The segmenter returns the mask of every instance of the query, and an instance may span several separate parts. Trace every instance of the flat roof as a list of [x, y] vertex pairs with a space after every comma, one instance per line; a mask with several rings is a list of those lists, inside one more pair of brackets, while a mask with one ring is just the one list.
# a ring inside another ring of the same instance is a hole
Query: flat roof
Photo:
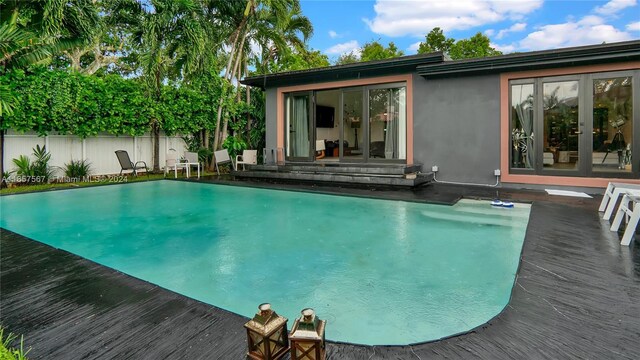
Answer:
[[450, 60], [447, 55], [442, 52], [405, 56], [396, 58], [339, 65], [303, 70], [253, 76], [242, 79], [241, 84], [262, 88], [302, 84], [327, 82], [412, 72], [416, 71], [420, 75], [424, 77], [438, 77], [471, 75], [482, 73], [498, 73], [502, 72], [585, 65], [626, 61], [640, 60], [640, 40], [630, 41], [520, 53], [515, 53], [490, 57], [459, 60]]
[[423, 64], [417, 67], [418, 74], [425, 77], [440, 77], [456, 75], [469, 75], [481, 73], [497, 73], [509, 71], [531, 70], [547, 68], [553, 68], [616, 62], [640, 60], [640, 40], [565, 48], [540, 51], [510, 54], [490, 57], [458, 60], [446, 61], [436, 64]]
[[361, 62], [302, 70], [260, 75], [245, 78], [241, 82], [242, 84], [257, 87], [264, 88], [282, 85], [289, 85], [307, 83], [326, 82], [359, 78], [412, 72], [416, 70], [417, 66], [434, 63], [440, 63], [445, 60], [446, 56], [443, 52], [433, 52], [435, 53], [412, 55], [389, 59]]

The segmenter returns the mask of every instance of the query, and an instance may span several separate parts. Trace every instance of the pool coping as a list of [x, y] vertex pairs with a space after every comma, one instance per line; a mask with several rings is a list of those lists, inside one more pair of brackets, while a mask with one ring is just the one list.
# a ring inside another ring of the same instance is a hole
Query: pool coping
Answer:
[[[452, 342], [465, 341], [476, 336], [479, 334], [485, 334], [492, 328], [496, 326], [500, 327], [502, 323], [502, 318], [509, 314], [508, 310], [512, 304], [515, 295], [523, 292], [517, 288], [523, 270], [525, 253], [530, 246], [532, 246], [529, 240], [531, 234], [531, 230], [534, 230], [534, 235], [541, 230], [534, 228], [534, 208], [539, 207], [534, 201], [534, 206], [532, 206], [531, 214], [527, 228], [525, 239], [521, 250], [518, 264], [518, 268], [511, 291], [509, 301], [503, 310], [485, 323], [468, 331], [434, 340], [414, 343], [407, 345], [376, 345], [374, 346], [355, 344], [345, 342], [331, 341], [332, 347], [345, 347], [356, 352], [354, 349], [365, 349], [367, 355], [369, 350], [379, 348], [394, 352], [399, 351], [404, 348], [421, 351], [432, 347], [441, 347]], [[236, 316], [241, 316], [218, 307], [204, 303], [201, 303], [209, 307], [222, 310], [225, 312], [230, 313]], [[589, 203], [587, 207], [592, 211], [597, 200], [586, 201]], [[636, 352], [640, 353], [640, 349], [638, 349], [638, 344], [635, 347], [631, 347], [634, 353]], [[640, 284], [637, 276], [632, 278], [635, 284]], [[638, 252], [635, 252], [636, 264], [638, 264]], [[600, 239], [603, 241], [611, 243], [612, 239]], [[79, 261], [90, 261], [79, 257]], [[527, 264], [528, 269], [525, 271], [531, 272], [530, 266]], [[614, 244], [614, 250], [620, 245]], [[137, 281], [145, 281], [133, 277]], [[633, 308], [636, 309], [640, 309], [640, 305]], [[638, 248], [637, 244], [631, 251]], [[342, 194], [329, 194], [332, 195], [344, 195]], [[74, 190], [72, 189], [60, 189], [63, 190]], [[624, 248], [619, 250], [624, 252]], [[543, 275], [548, 275], [547, 273], [543, 273]], [[526, 277], [530, 277], [529, 273]], [[246, 320], [248, 318], [241, 317]], [[554, 306], [550, 303], [549, 303], [552, 307]], [[486, 198], [490, 198], [488, 195]], [[44, 244], [42, 245], [49, 246]]]

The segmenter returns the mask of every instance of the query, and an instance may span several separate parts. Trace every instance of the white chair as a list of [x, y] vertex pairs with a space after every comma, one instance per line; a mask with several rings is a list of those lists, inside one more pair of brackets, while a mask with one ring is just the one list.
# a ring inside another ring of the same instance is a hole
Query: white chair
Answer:
[[244, 171], [245, 169], [245, 164], [252, 165], [256, 165], [257, 163], [257, 150], [244, 150], [242, 155], [238, 155], [236, 156], [235, 167], [236, 172], [239, 164], [242, 164], [243, 168]]
[[219, 168], [219, 164], [223, 164], [229, 162], [231, 163], [231, 166], [235, 168], [235, 167], [232, 160], [229, 155], [227, 149], [223, 149], [214, 152], [214, 159], [216, 167], [217, 174], [220, 175]]
[[631, 193], [629, 194], [640, 196], [640, 184], [632, 184], [624, 183], [610, 182], [608, 185], [598, 210], [600, 212], [604, 211], [603, 219], [609, 221], [615, 209], [616, 204], [619, 198], [626, 193]]
[[628, 220], [623, 237], [621, 241], [621, 245], [629, 246], [632, 239], [636, 231], [637, 226], [640, 219], [640, 196], [636, 196], [629, 194], [625, 194], [623, 197], [613, 222], [610, 229], [612, 231], [618, 231], [624, 217], [628, 217]]
[[166, 153], [165, 162], [164, 172], [166, 177], [169, 170], [173, 168], [174, 174], [174, 178], [177, 178], [177, 169], [179, 168], [186, 169], [185, 165], [178, 160], [177, 155], [175, 149], [171, 149]]
[[316, 155], [315, 159], [321, 159], [325, 157], [325, 151], [326, 149], [324, 140], [316, 140]]
[[187, 170], [187, 177], [191, 176], [190, 175], [190, 170], [192, 166], [196, 166], [197, 168], [197, 177], [199, 180], [200, 176], [200, 171], [201, 165], [198, 158], [198, 154], [195, 152], [185, 152], [184, 155], [184, 160], [185, 158], [184, 165]]

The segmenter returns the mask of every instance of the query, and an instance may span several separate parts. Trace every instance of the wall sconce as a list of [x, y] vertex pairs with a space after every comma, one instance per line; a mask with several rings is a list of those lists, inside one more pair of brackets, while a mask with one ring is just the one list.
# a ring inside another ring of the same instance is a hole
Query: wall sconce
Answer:
[[258, 306], [259, 310], [253, 318], [244, 325], [247, 331], [248, 350], [247, 357], [251, 359], [260, 360], [265, 360], [280, 359], [289, 350], [287, 334], [287, 319], [275, 313], [271, 308], [270, 303], [264, 303]]
[[291, 360], [324, 360], [326, 355], [325, 350], [325, 329], [326, 321], [318, 318], [312, 308], [302, 310], [302, 316], [295, 321], [290, 334], [291, 348]]

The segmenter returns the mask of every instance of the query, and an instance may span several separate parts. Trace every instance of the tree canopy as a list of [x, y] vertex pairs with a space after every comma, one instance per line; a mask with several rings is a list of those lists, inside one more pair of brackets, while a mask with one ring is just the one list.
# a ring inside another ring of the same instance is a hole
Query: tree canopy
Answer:
[[353, 52], [341, 55], [337, 60], [335, 64], [340, 65], [362, 61], [366, 61], [381, 60], [399, 57], [405, 54], [400, 50], [397, 47], [393, 42], [389, 42], [387, 47], [386, 47], [378, 41], [370, 41], [361, 47], [357, 52]]
[[487, 36], [479, 32], [468, 39], [461, 39], [457, 41], [451, 38], [447, 38], [438, 26], [429, 32], [425, 37], [425, 41], [419, 44], [418, 53], [421, 54], [441, 51], [449, 54], [450, 57], [455, 60], [459, 59], [476, 58], [501, 55], [501, 52], [491, 47], [490, 40]]

